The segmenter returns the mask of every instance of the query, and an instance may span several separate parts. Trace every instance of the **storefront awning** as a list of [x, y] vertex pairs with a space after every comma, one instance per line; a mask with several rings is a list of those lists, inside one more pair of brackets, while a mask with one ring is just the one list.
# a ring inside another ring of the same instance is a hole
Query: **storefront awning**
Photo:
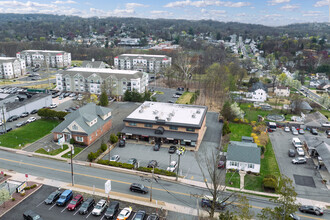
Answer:
[[167, 138], [172, 139], [183, 140], [188, 141], [186, 140], [193, 141], [197, 141], [198, 135], [199, 134], [193, 133], [177, 132], [173, 131], [169, 131], [165, 130], [163, 134], [155, 134], [155, 130], [151, 129], [140, 128], [134, 127], [126, 127], [120, 132], [127, 134], [131, 134], [145, 136], [163, 138]]

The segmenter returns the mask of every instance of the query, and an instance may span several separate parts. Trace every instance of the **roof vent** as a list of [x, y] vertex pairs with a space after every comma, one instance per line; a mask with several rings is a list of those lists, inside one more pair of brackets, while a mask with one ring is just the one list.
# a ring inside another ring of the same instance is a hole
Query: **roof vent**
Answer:
[[192, 118], [196, 118], [196, 114], [194, 112], [192, 115]]
[[199, 109], [195, 112], [198, 114], [202, 113], [201, 112]]
[[154, 110], [153, 113], [154, 115], [158, 114], [158, 110]]
[[143, 113], [143, 109], [142, 107], [139, 111], [139, 113]]
[[157, 116], [154, 118], [157, 120], [160, 118]]
[[167, 121], [170, 121], [171, 119], [171, 117], [169, 117], [168, 116]]

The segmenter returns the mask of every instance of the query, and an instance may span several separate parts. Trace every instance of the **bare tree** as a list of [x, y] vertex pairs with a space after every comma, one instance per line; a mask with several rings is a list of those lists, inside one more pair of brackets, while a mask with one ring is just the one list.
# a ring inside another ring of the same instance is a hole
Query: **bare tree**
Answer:
[[186, 53], [183, 52], [179, 54], [174, 65], [177, 68], [178, 72], [178, 78], [184, 81], [186, 89], [187, 87], [187, 82], [191, 80], [193, 75], [193, 73], [197, 66], [197, 63], [194, 63], [191, 56], [190, 56]]

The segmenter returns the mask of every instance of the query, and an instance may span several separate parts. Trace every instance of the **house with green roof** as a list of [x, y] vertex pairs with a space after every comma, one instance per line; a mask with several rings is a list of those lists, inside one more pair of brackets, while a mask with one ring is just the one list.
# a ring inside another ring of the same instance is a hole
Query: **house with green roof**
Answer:
[[231, 141], [228, 146], [227, 154], [226, 169], [232, 169], [245, 171], [249, 171], [255, 173], [259, 173], [260, 171], [260, 160], [261, 152], [259, 147], [254, 143]]
[[52, 130], [54, 141], [62, 142], [70, 142], [71, 139], [73, 139], [77, 142], [84, 145], [90, 145], [101, 136], [109, 131], [112, 125], [112, 120], [111, 109], [105, 107], [99, 106], [94, 103], [88, 103], [88, 104], [65, 116], [65, 120], [60, 124]]

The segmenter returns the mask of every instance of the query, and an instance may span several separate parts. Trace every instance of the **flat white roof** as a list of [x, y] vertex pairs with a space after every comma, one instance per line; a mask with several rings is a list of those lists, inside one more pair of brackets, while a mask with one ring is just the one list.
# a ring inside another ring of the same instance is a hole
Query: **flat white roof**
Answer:
[[153, 57], [168, 57], [165, 55], [157, 55], [143, 54], [122, 54], [118, 56], [133, 56], [138, 57], [138, 56]]
[[0, 60], [5, 60], [18, 59], [16, 57], [0, 57]]
[[204, 114], [207, 108], [204, 106], [187, 105], [181, 104], [166, 103], [158, 102], [151, 102], [147, 101], [140, 106], [127, 117], [127, 119], [134, 119], [154, 121], [160, 120], [164, 120], [170, 123], [175, 123], [195, 125], [199, 125], [205, 114]]
[[21, 52], [39, 52], [54, 53], [62, 53], [66, 51], [49, 50], [25, 50]]
[[82, 72], [89, 72], [102, 73], [106, 73], [123, 74], [127, 74], [132, 75], [140, 72], [141, 71], [127, 70], [121, 70], [105, 68], [88, 68], [74, 67], [76, 68], [67, 69], [67, 71]]

